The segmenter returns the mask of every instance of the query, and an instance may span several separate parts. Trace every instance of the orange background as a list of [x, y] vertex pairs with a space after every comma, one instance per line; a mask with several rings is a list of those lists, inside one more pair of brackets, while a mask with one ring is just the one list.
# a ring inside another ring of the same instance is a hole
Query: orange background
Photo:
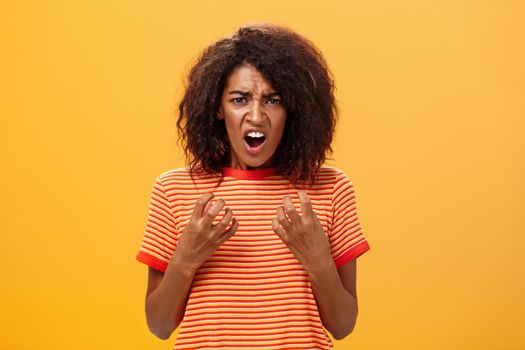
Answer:
[[324, 54], [335, 75], [341, 116], [332, 164], [344, 170], [356, 185], [359, 216], [372, 249], [358, 259], [358, 290], [360, 309], [356, 329], [346, 340], [334, 342], [336, 349], [523, 349], [525, 274], [524, 156], [525, 80], [525, 3], [520, 1], [394, 1], [249, 2], [105, 1], [82, 2], [64, 1], [4, 1], [0, 3], [1, 148], [2, 152], [1, 203], [3, 251], [0, 258], [2, 327], [0, 349], [172, 349], [176, 334], [168, 341], [157, 340], [146, 328], [144, 305], [147, 268], [134, 260], [145, 226], [148, 197], [156, 175], [185, 163], [176, 145], [175, 108], [182, 90], [182, 77], [202, 48], [247, 22], [266, 21], [286, 25], [313, 40]]

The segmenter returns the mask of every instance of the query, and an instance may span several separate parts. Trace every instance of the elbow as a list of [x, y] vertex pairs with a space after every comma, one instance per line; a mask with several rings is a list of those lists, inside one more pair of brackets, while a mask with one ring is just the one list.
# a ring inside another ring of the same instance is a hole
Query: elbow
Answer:
[[342, 340], [348, 336], [348, 335], [353, 332], [351, 330], [347, 332], [332, 332], [332, 336], [333, 336], [335, 340]]
[[334, 339], [338, 340], [342, 340], [352, 333], [353, 329], [353, 327], [350, 329], [346, 330], [342, 330], [331, 332]]
[[149, 331], [158, 338], [162, 340], [167, 340], [172, 334], [177, 327], [179, 323], [175, 324], [170, 322], [165, 322], [162, 320], [151, 317], [147, 317], [146, 320]]
[[175, 329], [169, 329], [165, 328], [155, 327], [148, 323], [148, 327], [150, 332], [156, 336], [158, 338], [162, 340], [166, 340], [170, 337], [174, 330]]
[[166, 333], [162, 334], [158, 333], [160, 334], [155, 334], [159, 339], [164, 340], [168, 340], [171, 335], [171, 333]]
[[167, 340], [172, 334], [178, 325], [179, 321], [175, 320], [177, 322], [169, 322], [166, 320], [166, 316], [157, 314], [159, 313], [146, 301], [146, 305], [145, 309], [146, 313], [146, 320], [147, 326], [150, 332], [158, 338], [162, 340]]
[[160, 332], [154, 333], [152, 332], [155, 336], [162, 340], [167, 340], [171, 336], [171, 332], [167, 332], [161, 333]]
[[352, 333], [355, 327], [357, 320], [358, 313], [357, 300], [355, 303], [355, 309], [353, 313], [347, 317], [343, 319], [341, 319], [335, 324], [329, 330], [333, 337], [337, 340], [341, 340], [345, 338]]
[[166, 333], [162, 334], [164, 333], [159, 333], [151, 331], [156, 337], [162, 340], [166, 340], [169, 339], [170, 335], [171, 334]]
[[351, 322], [340, 323], [340, 326], [337, 328], [331, 329], [330, 332], [334, 338], [334, 339], [339, 340], [341, 340], [345, 338], [353, 332], [356, 323], [356, 319], [352, 319]]

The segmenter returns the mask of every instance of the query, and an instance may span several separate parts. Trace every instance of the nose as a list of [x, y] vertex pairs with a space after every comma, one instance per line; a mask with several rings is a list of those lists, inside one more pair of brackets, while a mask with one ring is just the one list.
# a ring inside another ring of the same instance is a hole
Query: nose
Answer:
[[254, 123], [252, 124], [262, 124], [263, 121], [265, 117], [265, 113], [264, 110], [259, 101], [254, 101], [252, 104], [248, 114], [248, 119]]

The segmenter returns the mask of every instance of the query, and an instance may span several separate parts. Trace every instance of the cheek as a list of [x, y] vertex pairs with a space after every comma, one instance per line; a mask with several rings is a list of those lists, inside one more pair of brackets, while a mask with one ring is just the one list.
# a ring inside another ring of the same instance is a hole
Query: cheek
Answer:
[[280, 117], [276, 126], [279, 133], [280, 137], [283, 135], [286, 123], [286, 115]]
[[226, 118], [225, 121], [226, 131], [230, 139], [230, 140], [234, 140], [239, 139], [241, 134], [240, 129], [240, 127], [236, 118]]
[[225, 122], [226, 120], [227, 125], [234, 127], [239, 127], [239, 125], [242, 120], [244, 112], [240, 109], [228, 109], [226, 113]]

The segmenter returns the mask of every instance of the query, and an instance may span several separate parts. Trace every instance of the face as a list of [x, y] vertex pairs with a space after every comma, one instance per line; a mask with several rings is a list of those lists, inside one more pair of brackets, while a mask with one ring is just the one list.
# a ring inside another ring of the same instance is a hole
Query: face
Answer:
[[236, 68], [228, 77], [223, 92], [217, 118], [225, 121], [226, 129], [231, 151], [229, 166], [233, 168], [248, 170], [253, 169], [265, 168], [273, 165], [273, 157], [283, 135], [287, 113], [278, 92], [274, 90], [272, 86], [260, 73], [255, 67], [246, 64]]

